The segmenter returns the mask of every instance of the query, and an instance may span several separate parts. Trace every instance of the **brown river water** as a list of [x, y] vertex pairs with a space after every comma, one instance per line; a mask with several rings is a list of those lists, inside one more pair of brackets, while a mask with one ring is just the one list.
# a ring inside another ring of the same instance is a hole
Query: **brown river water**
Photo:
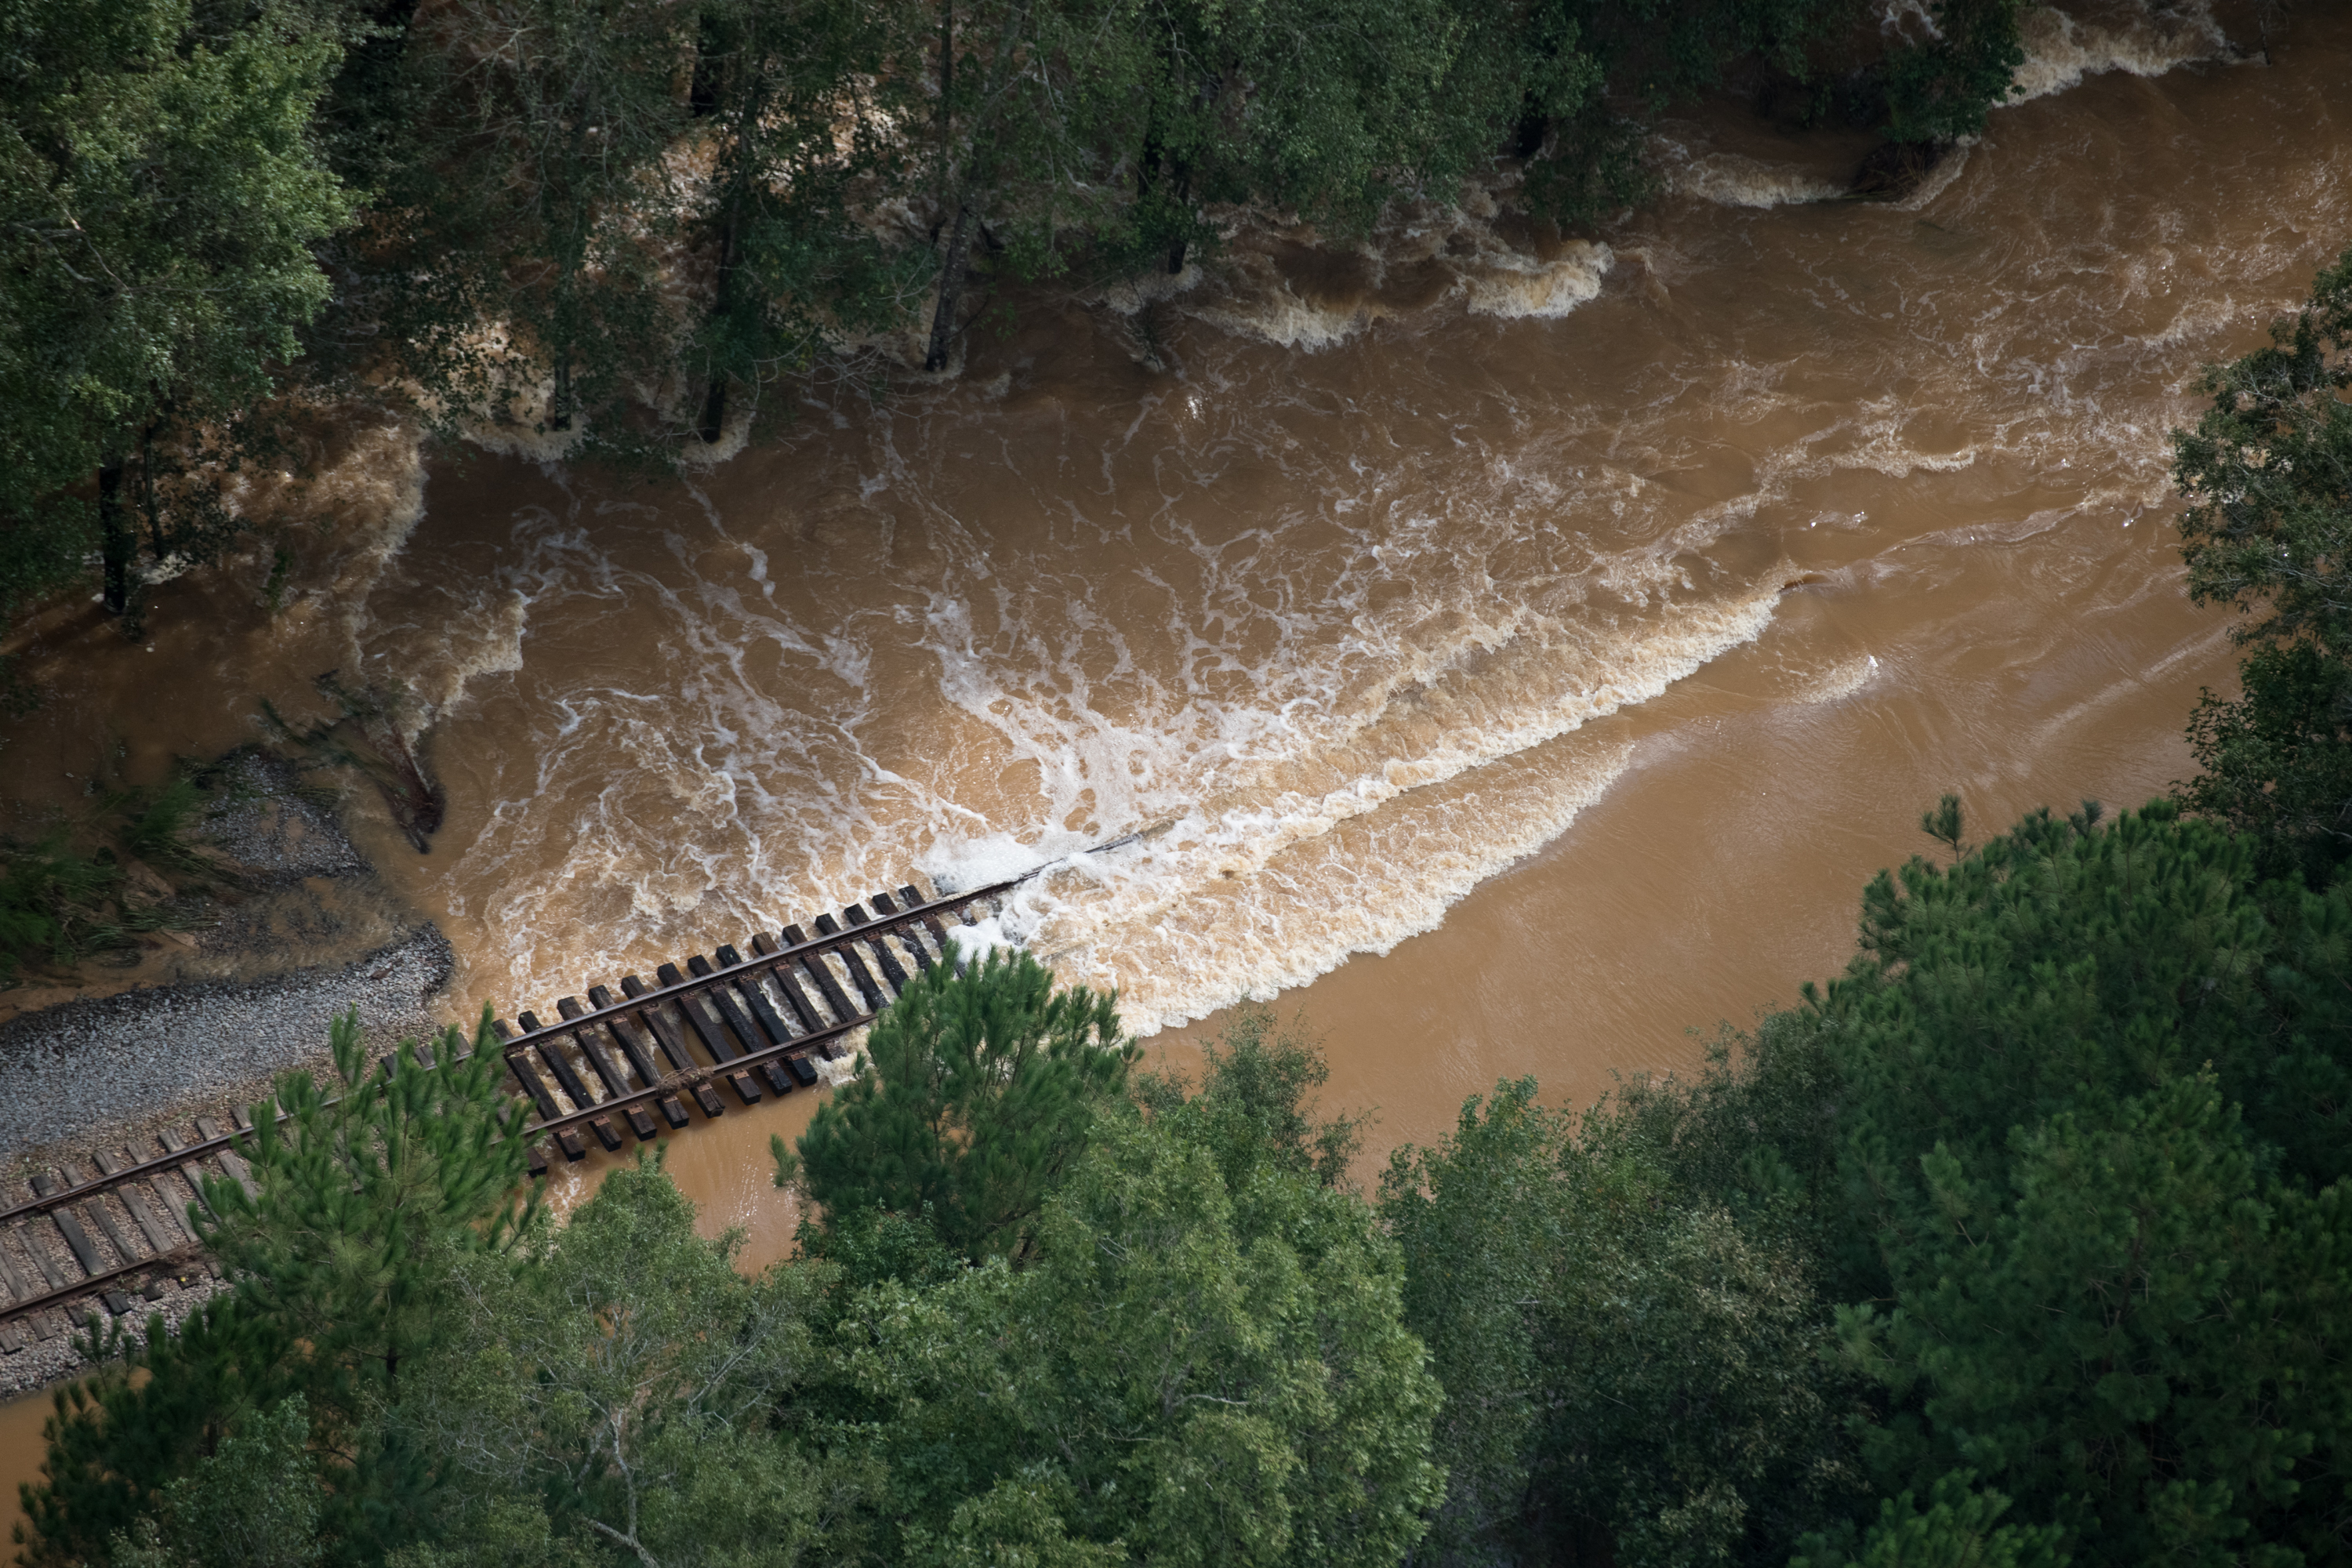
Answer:
[[[1571, 243], [1514, 224], [1486, 196], [1402, 216], [1363, 248], [1254, 228], [1160, 296], [1032, 294], [1013, 328], [978, 330], [954, 381], [799, 392], [792, 429], [679, 482], [638, 483], [507, 449], [423, 458], [396, 427], [328, 430], [317, 484], [247, 492], [300, 556], [286, 613], [259, 607], [268, 554], [163, 585], [143, 647], [75, 609], [37, 627], [32, 670], [53, 700], [3, 730], [12, 794], [69, 793], [114, 743], [132, 777], [252, 738], [257, 697], [315, 712], [308, 679], [329, 665], [406, 694], [452, 807], [423, 858], [353, 802], [384, 873], [456, 943], [455, 1017], [490, 999], [505, 1014], [927, 874], [951, 884], [1044, 867], [998, 927], [1079, 983], [1118, 986], [1127, 1021], [1178, 1067], [1237, 1000], [1269, 997], [1326, 1037], [1331, 1106], [1379, 1111], [1370, 1152], [1444, 1134], [1466, 1095], [1530, 1072], [1562, 1103], [1696, 1059], [1691, 1031], [1744, 1020], [1847, 961], [1861, 884], [1918, 848], [1920, 810], [1956, 787], [1981, 835], [2036, 805], [2139, 804], [2190, 767], [2180, 730], [2201, 686], [2229, 687], [2228, 616], [2187, 604], [2165, 476], [2168, 427], [2192, 416], [2199, 364], [2245, 352], [2352, 236], [2352, 13], [2299, 8], [2269, 62], [2227, 60], [2221, 28], [2198, 11], [2039, 13], [2026, 97], [1903, 205], [1828, 202], [1867, 142], [1779, 132], [1722, 105], [1661, 125], [1653, 148], [1674, 192]], [[795, 1215], [767, 1181], [767, 1135], [805, 1124], [812, 1094], [666, 1142], [709, 1226], [748, 1226], [751, 1261], [781, 1255]], [[596, 1162], [558, 1182], [559, 1205], [589, 1190]]]

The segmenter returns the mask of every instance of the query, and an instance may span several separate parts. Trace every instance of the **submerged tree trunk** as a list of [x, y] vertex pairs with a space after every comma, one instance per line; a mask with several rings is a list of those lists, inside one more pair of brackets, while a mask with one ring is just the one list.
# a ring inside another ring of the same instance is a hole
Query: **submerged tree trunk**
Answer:
[[948, 251], [942, 266], [938, 300], [924, 367], [927, 372], [937, 373], [946, 369], [955, 331], [961, 294], [964, 286], [971, 225], [971, 208], [967, 203], [959, 203], [950, 235]]
[[705, 445], [716, 445], [720, 438], [725, 422], [729, 377], [722, 369], [711, 373], [698, 433]]
[[555, 361], [550, 412], [550, 427], [556, 431], [567, 431], [571, 428], [572, 370], [570, 351], [567, 347], [559, 351]]
[[[1181, 158], [1174, 162], [1174, 189], [1177, 199], [1189, 211], [1192, 167]], [[1166, 270], [1171, 277], [1183, 271], [1188, 247], [1188, 239], [1181, 236], [1171, 244]]]
[[[430, 840], [446, 817], [446, 792], [431, 775], [398, 725], [394, 701], [373, 688], [346, 686], [332, 669], [314, 679], [314, 687], [341, 709], [341, 717], [296, 732], [265, 701], [264, 717], [279, 739], [311, 759], [310, 765], [351, 767], [377, 785], [393, 820], [419, 853], [429, 853]], [[336, 733], [347, 724], [358, 731], [357, 744], [344, 742]]]
[[[715, 321], [723, 321], [732, 310], [739, 260], [738, 250], [739, 218], [731, 213], [722, 233], [712, 316]], [[722, 366], [712, 368], [698, 434], [705, 444], [716, 444], [720, 438], [725, 420], [730, 374]]]
[[110, 616], [122, 616], [129, 612], [131, 601], [131, 579], [137, 550], [136, 532], [126, 516], [122, 493], [126, 455], [116, 451], [106, 456], [98, 473], [98, 504], [104, 576], [103, 605]]

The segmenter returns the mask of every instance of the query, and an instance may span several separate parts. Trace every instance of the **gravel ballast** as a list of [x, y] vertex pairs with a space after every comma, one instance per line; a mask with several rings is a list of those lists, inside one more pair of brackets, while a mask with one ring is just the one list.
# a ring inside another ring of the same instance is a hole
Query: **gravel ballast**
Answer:
[[142, 1122], [173, 1107], [259, 1095], [278, 1073], [324, 1060], [330, 1022], [354, 1005], [372, 1038], [432, 1030], [428, 1001], [446, 983], [455, 963], [451, 948], [436, 928], [418, 927], [406, 939], [338, 967], [300, 970], [257, 980], [208, 982], [70, 1002], [0, 1025], [0, 1150], [19, 1152], [47, 1143], [79, 1142], [101, 1130]]
[[[330, 1023], [355, 1006], [372, 1059], [404, 1036], [428, 1036], [437, 1026], [434, 1005], [455, 968], [447, 940], [394, 895], [342, 830], [331, 805], [281, 760], [250, 752], [224, 761], [234, 785], [229, 801], [205, 818], [200, 839], [234, 868], [193, 932], [151, 939], [132, 989], [75, 996], [0, 1021], [0, 1206], [29, 1199], [33, 1175], [63, 1171], [68, 1184], [85, 1179], [100, 1152], [132, 1160], [157, 1152], [156, 1133], [195, 1139], [194, 1119], [263, 1099], [278, 1075], [299, 1068], [331, 1075]], [[88, 1371], [65, 1310], [48, 1308], [16, 1321], [17, 1334], [0, 1340], [0, 1395], [23, 1393]], [[133, 1294], [116, 1326], [138, 1338], [155, 1311], [173, 1326], [222, 1287], [205, 1265], [180, 1264], [152, 1273], [153, 1298]], [[69, 1279], [79, 1275], [54, 1226], [37, 1221], [1, 1232], [19, 1275], [58, 1277], [32, 1248]], [[176, 1214], [197, 1195], [182, 1176], [153, 1177], [153, 1198]], [[74, 1303], [71, 1317], [105, 1316], [106, 1302], [95, 1294]], [[79, 1205], [104, 1229], [102, 1199]]]

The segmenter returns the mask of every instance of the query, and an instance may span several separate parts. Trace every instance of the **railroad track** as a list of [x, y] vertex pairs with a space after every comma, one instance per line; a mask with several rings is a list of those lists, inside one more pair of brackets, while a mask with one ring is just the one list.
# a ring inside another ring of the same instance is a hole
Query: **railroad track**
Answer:
[[[536, 1177], [551, 1169], [550, 1144], [569, 1162], [586, 1158], [590, 1138], [611, 1152], [625, 1148], [624, 1128], [640, 1142], [819, 1082], [811, 1056], [832, 1058], [919, 973], [950, 960], [950, 924], [974, 924], [973, 909], [994, 912], [1018, 879], [929, 900], [913, 885], [814, 919], [813, 933], [795, 923], [657, 967], [653, 986], [633, 974], [558, 1001], [552, 1024], [528, 1011], [493, 1024], [513, 1082], [534, 1107], [529, 1166]], [[29, 1194], [0, 1209], [0, 1357], [62, 1334], [95, 1314], [139, 1319], [171, 1294], [216, 1273], [189, 1226], [189, 1205], [202, 1204], [201, 1177], [216, 1173], [252, 1188], [251, 1173], [235, 1147], [252, 1124], [240, 1109], [228, 1124], [200, 1117], [187, 1138], [165, 1130], [152, 1142], [95, 1153], [32, 1176]]]
[[494, 1021], [513, 1079], [536, 1109], [530, 1159], [534, 1175], [549, 1169], [551, 1142], [568, 1162], [585, 1158], [590, 1137], [610, 1152], [623, 1150], [630, 1134], [641, 1142], [704, 1120], [818, 1084], [811, 1056], [839, 1057], [846, 1037], [866, 1025], [921, 972], [950, 960], [948, 923], [971, 924], [974, 907], [992, 910], [1017, 881], [1009, 881], [929, 900], [912, 885], [815, 919], [814, 934], [798, 924], [751, 934], [741, 949], [732, 943], [658, 966], [655, 986], [630, 973], [614, 988], [602, 984], [558, 1001], [553, 1023], [521, 1011], [513, 1025]]
[[92, 1314], [140, 1318], [169, 1294], [216, 1272], [188, 1225], [189, 1205], [203, 1205], [201, 1181], [205, 1174], [226, 1176], [251, 1188], [251, 1173], [232, 1145], [251, 1126], [244, 1112], [235, 1111], [231, 1128], [210, 1117], [198, 1118], [190, 1138], [166, 1129], [153, 1142], [96, 1153], [87, 1163], [68, 1161], [31, 1178], [31, 1196], [0, 1208], [0, 1285], [8, 1299], [0, 1305], [0, 1354], [12, 1355], [43, 1340], [54, 1339]]

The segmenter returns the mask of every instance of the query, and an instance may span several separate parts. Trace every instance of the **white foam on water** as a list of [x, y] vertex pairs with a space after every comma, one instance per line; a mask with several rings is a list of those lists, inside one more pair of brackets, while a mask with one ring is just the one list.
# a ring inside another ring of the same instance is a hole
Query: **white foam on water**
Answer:
[[1809, 705], [1823, 705], [1838, 701], [1856, 694], [1875, 681], [1883, 672], [1876, 656], [1864, 654], [1840, 660], [1799, 687], [1790, 694], [1793, 700]]
[[2150, 78], [2193, 61], [2234, 56], [2234, 49], [2205, 3], [2191, 3], [2160, 8], [2145, 5], [2116, 5], [2084, 17], [2044, 5], [2030, 9], [2020, 19], [2027, 59], [2016, 73], [2013, 104], [2071, 89], [2090, 76], [2117, 70]]
[[945, 896], [1026, 876], [1050, 863], [1049, 858], [1009, 834], [999, 832], [969, 837], [945, 836], [914, 863]]
[[[2159, 297], [2102, 264], [2024, 292], [2011, 266], [1991, 309], [1906, 249], [1868, 258], [1826, 246], [1782, 274], [1785, 317], [1715, 316], [1742, 274], [1675, 234], [1687, 210], [1625, 239], [1662, 284], [1699, 279], [1690, 312], [1610, 312], [1594, 331], [1529, 331], [1498, 353], [1492, 326], [1412, 353], [1317, 367], [1216, 332], [1188, 338], [1182, 379], [1156, 379], [1117, 410], [937, 398], [805, 421], [803, 445], [716, 504], [635, 508], [588, 486], [509, 519], [465, 519], [465, 537], [510, 531], [458, 612], [383, 629], [373, 645], [462, 716], [477, 689], [523, 725], [495, 736], [486, 817], [446, 882], [509, 995], [540, 995], [861, 899], [920, 869], [952, 889], [1028, 877], [975, 943], [1026, 943], [1073, 982], [1120, 986], [1134, 1027], [1160, 1028], [1307, 979], [1434, 926], [1477, 883], [1544, 845], [1632, 765], [1622, 716], [1771, 625], [1788, 572], [1779, 540], [1814, 515], [1841, 529], [1916, 536], [1918, 520], [1870, 521], [1835, 492], [1852, 479], [1887, 506], [1885, 479], [1956, 474], [1970, 495], [2032, 471], [2061, 486], [2068, 456], [2113, 447], [2160, 483], [2162, 422], [2119, 391], [2186, 357], [2154, 342], [2212, 290], [2119, 323], [2114, 304]], [[1597, 247], [1497, 260], [1475, 217], [1429, 212], [1385, 235], [1348, 290], [1293, 287], [1268, 252], [1257, 279], [1310, 321], [1288, 337], [1336, 341], [1379, 310], [1381, 278], [1415, 271], [1416, 331], [1475, 305], [1472, 279], [1582, 274], [1577, 296], [1616, 259]], [[1827, 704], [1861, 693], [1884, 673], [1860, 647], [1800, 641], [1761, 700]], [[2082, 291], [2082, 341], [2053, 341], [2050, 288]], [[1215, 310], [1221, 274], [1183, 290], [1177, 310]], [[424, 637], [453, 626], [469, 641], [436, 666]], [[1638, 369], [1579, 358], [1633, 347]], [[1741, 224], [1776, 244], [1789, 225]]]
[[1336, 303], [1318, 301], [1299, 293], [1269, 256], [1254, 252], [1243, 252], [1219, 259], [1217, 291], [1186, 306], [1186, 313], [1225, 331], [1255, 337], [1280, 347], [1315, 352], [1334, 347], [1352, 337], [1380, 313], [1369, 301], [1352, 300]]
[[1463, 282], [1470, 313], [1509, 319], [1557, 319], [1596, 298], [1614, 260], [1608, 246], [1576, 240], [1564, 247], [1561, 254], [1548, 260], [1498, 248], [1481, 256], [1476, 269], [1465, 268]]
[[1834, 199], [1843, 195], [1845, 184], [1794, 166], [1771, 164], [1737, 153], [1720, 152], [1702, 154], [1669, 170], [1668, 182], [1673, 190], [1722, 205], [1763, 208]]
[[986, 959], [990, 954], [1001, 951], [1020, 951], [1025, 944], [1022, 939], [1008, 933], [1005, 921], [1002, 916], [991, 916], [973, 924], [951, 926], [948, 930], [949, 943], [958, 968]]
[[1127, 1025], [1143, 1035], [1313, 979], [1359, 952], [1379, 953], [1442, 922], [1446, 911], [1482, 881], [1554, 838], [1623, 770], [1632, 750], [1621, 742], [1553, 767], [1521, 770], [1505, 785], [1492, 774], [1589, 722], [1653, 698], [1727, 649], [1754, 638], [1770, 620], [1773, 595], [1767, 593], [1674, 628], [1626, 659], [1629, 678], [1601, 689], [1565, 693], [1548, 711], [1519, 713], [1493, 731], [1453, 731], [1449, 742], [1418, 756], [1398, 757], [1318, 797], [1287, 794], [1256, 808], [1192, 813], [1158, 831], [1148, 846], [1040, 878], [1013, 905], [1029, 942], [1067, 978], [1121, 987]]
[[[2026, 10], [2019, 22], [2026, 55], [2005, 105], [2015, 105], [2069, 90], [2092, 76], [2116, 70], [2150, 78], [2198, 60], [2242, 58], [2203, 0], [2175, 5], [2154, 5], [2144, 0], [2109, 0], [2068, 11], [2040, 5]], [[1704, 128], [1689, 121], [1674, 121], [1671, 133], [1653, 132], [1646, 155], [1664, 171], [1667, 186], [1677, 193], [1727, 206], [1765, 208], [1835, 199], [1846, 193], [1846, 183], [1794, 165], [1776, 164], [1732, 152], [1695, 150], [1690, 142], [1704, 139]], [[1965, 138], [1911, 193], [1888, 206], [1896, 212], [1924, 210], [1961, 177], [1976, 139]], [[1893, 39], [1923, 40], [1940, 37], [1926, 0], [1889, 0], [1879, 7], [1880, 30]]]
[[[1088, 836], [1062, 829], [1026, 847], [995, 837], [953, 840], [924, 868], [957, 886], [1043, 869], [1013, 894], [991, 939], [1031, 944], [1069, 979], [1125, 988], [1129, 1026], [1145, 1033], [1328, 970], [1355, 952], [1378, 952], [1433, 925], [1481, 879], [1555, 836], [1622, 763], [1582, 771], [1508, 821], [1459, 822], [1456, 841], [1441, 844], [1455, 786], [1487, 769], [1650, 698], [1769, 625], [1779, 591], [1777, 582], [1722, 602], [1675, 606], [1597, 640], [1562, 626], [1465, 626], [1436, 657], [1399, 646], [1368, 652], [1385, 678], [1357, 692], [1352, 720], [1333, 715], [1348, 700], [1328, 680], [1319, 700], [1285, 710], [1259, 703], [1201, 708], [1141, 727], [1055, 694], [1018, 695], [969, 679], [970, 647], [945, 644], [942, 690], [1038, 769], [1044, 821], [1087, 811], [1090, 833], [1135, 832], [1139, 839], [1099, 855], [1075, 854]], [[1348, 845], [1395, 821], [1417, 822], [1409, 891], [1365, 887], [1370, 873]], [[1658, 582], [1659, 570], [1616, 563], [1620, 583]], [[1222, 910], [1236, 896], [1249, 907], [1202, 924], [1198, 910]], [[1306, 671], [1258, 682], [1278, 691]]]
[[1202, 285], [1207, 276], [1195, 258], [1188, 260], [1181, 271], [1171, 275], [1160, 267], [1103, 286], [1090, 297], [1115, 314], [1131, 317], [1151, 305], [1190, 292]]
[[[2152, 78], [2193, 61], [2240, 58], [2203, 0], [2161, 8], [2134, 0], [2125, 0], [2084, 16], [2040, 5], [2025, 12], [2019, 21], [2027, 59], [2016, 70], [2012, 93], [1997, 110], [2067, 91], [2092, 76], [2117, 70]], [[1889, 208], [1913, 214], [1925, 210], [1961, 178], [1979, 138], [1963, 138], [1914, 190]]]
[[1614, 259], [1608, 245], [1579, 239], [1531, 253], [1507, 242], [1491, 225], [1502, 211], [1492, 189], [1472, 184], [1457, 205], [1402, 204], [1351, 256], [1360, 265], [1358, 281], [1323, 294], [1303, 292], [1266, 247], [1279, 237], [1237, 219], [1233, 246], [1205, 268], [1190, 268], [1176, 279], [1138, 279], [1105, 294], [1113, 308], [1130, 312], [1148, 300], [1186, 296], [1185, 312], [1223, 331], [1310, 353], [1327, 350], [1350, 340], [1375, 321], [1403, 313], [1381, 292], [1390, 280], [1423, 265], [1434, 265], [1454, 280], [1431, 310], [1464, 309], [1468, 314], [1506, 319], [1556, 320], [1597, 298]]
[[312, 481], [306, 501], [322, 513], [321, 528], [339, 546], [332, 576], [323, 586], [322, 596], [336, 615], [344, 663], [356, 668], [371, 625], [370, 605], [374, 592], [406, 547], [425, 512], [426, 475], [421, 431], [402, 420], [380, 419], [350, 438], [341, 458]]
[[[1424, 824], [1413, 889], [1343, 917], [1351, 894], [1310, 884], [1366, 876], [1339, 839], [1419, 812], [1463, 778], [1651, 696], [1768, 624], [1778, 584], [1724, 599], [1670, 604], [1681, 570], [1644, 558], [1611, 562], [1599, 576], [1634, 596], [1614, 632], [1477, 601], [1493, 590], [1469, 582], [1430, 597], [1397, 631], [1439, 617], [1446, 632], [1422, 644], [1362, 620], [1339, 668], [1283, 650], [1210, 694], [1163, 689], [1139, 709], [1101, 688], [1106, 664], [1085, 649], [985, 643], [969, 608], [934, 598], [928, 620], [939, 695], [1003, 759], [1034, 767], [1036, 795], [973, 806], [968, 763], [919, 774], [875, 756], [894, 716], [877, 712], [867, 654], [833, 636], [782, 623], [730, 574], [656, 583], [616, 569], [573, 522], [551, 513], [520, 520], [530, 572], [503, 574], [517, 612], [581, 594], [658, 605], [685, 689], [641, 695], [573, 687], [558, 705], [556, 729], [533, 735], [485, 831], [462, 852], [458, 880], [489, 891], [472, 913], [501, 933], [524, 991], [588, 969], [613, 973], [649, 962], [625, 942], [802, 919], [921, 870], [948, 890], [1034, 874], [994, 921], [959, 938], [975, 952], [1021, 942], [1069, 965], [1066, 978], [1128, 987], [1136, 1027], [1191, 1017], [1426, 930], [1480, 879], [1551, 837], [1606, 778], [1583, 773], [1548, 805], [1444, 847]], [[1186, 924], [1179, 910], [1239, 885], [1261, 903], [1252, 940], [1173, 965], [1160, 951]], [[762, 677], [750, 653], [763, 644], [825, 669], [823, 733], [799, 715], [807, 695]], [[1395, 534], [1360, 563], [1383, 584], [1415, 567]], [[449, 665], [438, 689], [528, 661], [505, 657]], [[561, 868], [526, 887], [504, 885], [496, 864], [516, 858]], [[1291, 629], [1302, 646], [1330, 631], [1327, 609]], [[521, 620], [489, 643], [520, 651]], [[1140, 838], [1097, 856], [1087, 847], [1129, 834]], [[1018, 626], [1026, 610], [1013, 597], [1000, 625]]]
[[1156, 919], [1138, 920], [1126, 896], [1111, 906], [1064, 888], [1035, 895], [1044, 918], [1031, 945], [1066, 980], [1119, 989], [1122, 1021], [1139, 1037], [1191, 1022], [1246, 998], [1265, 1000], [1329, 972], [1356, 954], [1385, 955], [1403, 941], [1441, 926], [1448, 910], [1474, 888], [1556, 838], [1624, 772], [1635, 752], [1631, 742], [1615, 741], [1536, 765], [1507, 767], [1465, 789], [1415, 792], [1328, 833], [1300, 840], [1270, 858], [1255, 873], [1216, 889], [1154, 887]]
[[[1225, 431], [1170, 427], [1206, 456], [1163, 451], [1165, 499], [1128, 496], [1161, 542], [1150, 594], [1117, 607], [1104, 563], [947, 525], [926, 530], [922, 570], [893, 597], [868, 574], [785, 606], [752, 518], [650, 519], [587, 492], [516, 515], [506, 566], [479, 586], [464, 653], [419, 654], [427, 627], [386, 636], [380, 651], [410, 660], [453, 710], [466, 684], [493, 679], [542, 716], [506, 759], [488, 824], [457, 856], [457, 913], [492, 934], [516, 995], [621, 971], [857, 900], [919, 869], [947, 889], [1029, 877], [979, 942], [1029, 944], [1073, 981], [1123, 988], [1131, 1026], [1149, 1031], [1306, 978], [1433, 927], [1481, 880], [1555, 837], [1625, 765], [1622, 750], [1596, 741], [1537, 767], [1586, 725], [1646, 701], [1770, 624], [1786, 571], [1767, 554], [1718, 581], [1711, 543], [1804, 477], [1846, 468], [1894, 474], [1967, 466], [1972, 454], [1911, 451], [1899, 406], [1833, 421], [1822, 453], [1802, 442], [1761, 452], [1748, 489], [1696, 510], [1644, 477], [1688, 463], [1645, 425], [1619, 434], [1616, 463], [1552, 466], [1524, 447], [1415, 479], [1409, 503], [1392, 474], [1341, 454], [1280, 447], [1280, 407], [1259, 405]], [[1298, 452], [1286, 487], [1314, 516], [1239, 529], [1192, 500], [1235, 439]], [[578, 673], [532, 658], [529, 632], [541, 616], [577, 627], [606, 614], [654, 667]], [[1732, 367], [1720, 406], [1767, 421], [1786, 400], [1769, 366]], [[839, 507], [906, 505], [935, 481], [889, 459]], [[610, 555], [613, 529], [654, 528], [669, 563]], [[792, 560], [803, 588], [834, 570], [803, 531]], [[1622, 542], [1601, 551], [1582, 521]]]

